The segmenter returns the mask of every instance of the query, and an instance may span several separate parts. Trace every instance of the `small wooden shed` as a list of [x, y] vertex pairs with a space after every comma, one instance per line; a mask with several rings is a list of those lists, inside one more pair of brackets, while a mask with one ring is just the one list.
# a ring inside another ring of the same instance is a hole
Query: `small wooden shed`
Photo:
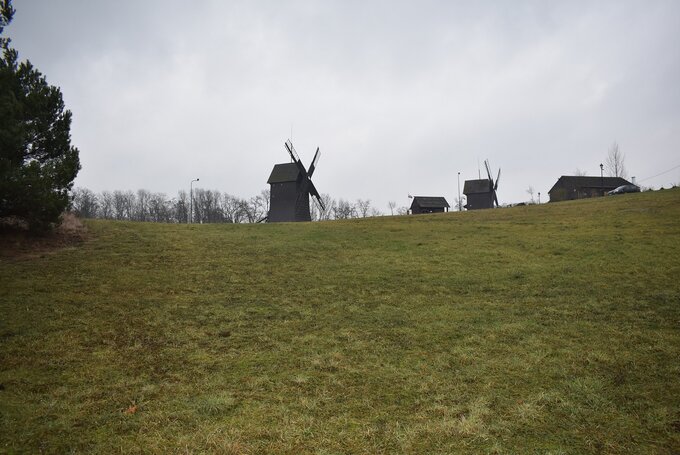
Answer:
[[434, 213], [447, 212], [450, 206], [444, 197], [436, 197], [414, 196], [413, 201], [410, 208], [410, 212], [413, 214]]

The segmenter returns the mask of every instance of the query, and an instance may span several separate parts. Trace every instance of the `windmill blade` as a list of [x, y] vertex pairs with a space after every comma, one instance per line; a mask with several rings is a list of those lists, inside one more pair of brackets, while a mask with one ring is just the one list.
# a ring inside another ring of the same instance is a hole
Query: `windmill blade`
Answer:
[[309, 168], [308, 174], [311, 179], [317, 164], [320, 157], [320, 150], [318, 146], [312, 162]]
[[322, 212], [325, 212], [326, 209], [322, 199], [318, 191], [312, 181], [308, 178], [303, 184], [302, 190], [300, 194], [301, 197], [307, 197], [307, 195], [311, 195]]
[[494, 189], [493, 193], [493, 197], [495, 204], [496, 207], [499, 207], [499, 205], [496, 191]]
[[302, 174], [305, 179], [308, 175], [307, 171], [299, 158], [299, 157], [293, 146], [292, 142], [289, 140], [285, 142], [285, 146], [291, 157], [295, 163]]
[[498, 174], [494, 184], [494, 193], [497, 190], [498, 186], [498, 182], [500, 177], [501, 171], [500, 167], [498, 173]]
[[320, 195], [312, 181], [308, 179], [306, 188], [311, 195], [317, 197], [315, 198], [320, 198]]
[[295, 162], [299, 162], [301, 160], [300, 159], [292, 143], [292, 141], [288, 140], [285, 142], [285, 146], [293, 161]]
[[320, 210], [322, 214], [325, 213], [326, 210], [325, 205], [323, 202], [322, 198], [318, 196], [314, 196], [314, 199]]
[[493, 182], [490, 170], [490, 166], [488, 160], [485, 160], [484, 163], [485, 167], [488, 177], [489, 181]]

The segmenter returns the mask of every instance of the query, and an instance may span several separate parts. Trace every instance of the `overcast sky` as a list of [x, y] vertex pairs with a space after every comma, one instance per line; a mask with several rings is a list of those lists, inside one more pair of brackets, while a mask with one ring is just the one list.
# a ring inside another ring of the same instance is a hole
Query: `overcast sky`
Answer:
[[445, 196], [452, 205], [457, 193], [457, 172], [462, 181], [478, 177], [478, 164], [488, 157], [494, 170], [503, 168], [498, 190], [500, 203], [527, 201], [529, 185], [547, 201], [547, 193], [559, 176], [573, 174], [576, 168], [596, 176], [612, 142], [618, 142], [629, 174], [639, 180], [676, 168], [641, 183], [657, 187], [680, 181], [680, 1], [304, 1], [54, 0], [15, 0], [15, 20], [5, 31], [23, 59], [29, 59], [53, 85], [60, 86], [67, 106], [73, 113], [72, 143], [80, 149], [82, 168], [75, 185], [98, 191], [147, 189], [174, 195], [196, 177], [202, 187], [249, 198], [263, 189], [274, 164], [289, 161], [283, 143], [290, 135], [306, 166], [318, 145], [323, 153], [313, 180], [320, 192], [344, 199], [369, 199], [384, 212], [390, 200], [408, 206], [407, 194]]

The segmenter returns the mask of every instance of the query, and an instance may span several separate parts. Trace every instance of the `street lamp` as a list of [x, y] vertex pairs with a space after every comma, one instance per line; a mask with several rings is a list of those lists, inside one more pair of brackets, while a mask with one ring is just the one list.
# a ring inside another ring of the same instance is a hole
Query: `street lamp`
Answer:
[[603, 167], [604, 167], [602, 163], [600, 164], [601, 174], [601, 189], [604, 196], [604, 188], [603, 171]]
[[538, 193], [538, 203], [540, 206], [541, 201], [540, 203], [540, 197], [541, 193], [539, 191]]
[[193, 183], [199, 181], [200, 179], [198, 178], [196, 179], [191, 181], [190, 184], [190, 209], [189, 220], [189, 224], [193, 224]]
[[460, 190], [460, 172], [458, 172], [458, 210], [460, 213], [461, 209], [461, 205]]

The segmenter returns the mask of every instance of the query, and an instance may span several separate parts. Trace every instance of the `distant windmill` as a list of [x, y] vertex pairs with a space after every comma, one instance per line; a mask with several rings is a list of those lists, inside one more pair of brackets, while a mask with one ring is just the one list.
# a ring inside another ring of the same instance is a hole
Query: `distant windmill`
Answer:
[[270, 210], [268, 216], [268, 222], [305, 221], [311, 221], [309, 201], [310, 195], [314, 197], [320, 210], [325, 212], [325, 206], [311, 178], [316, 168], [320, 154], [318, 147], [308, 171], [302, 163], [291, 141], [287, 140], [285, 146], [293, 162], [275, 165], [267, 182], [271, 185], [270, 196]]
[[500, 167], [495, 181], [492, 177], [491, 170], [488, 160], [484, 161], [486, 171], [489, 179], [469, 180], [465, 181], [463, 193], [466, 195], [467, 203], [464, 207], [469, 210], [491, 208], [499, 206], [497, 195], [498, 183], [501, 171]]

